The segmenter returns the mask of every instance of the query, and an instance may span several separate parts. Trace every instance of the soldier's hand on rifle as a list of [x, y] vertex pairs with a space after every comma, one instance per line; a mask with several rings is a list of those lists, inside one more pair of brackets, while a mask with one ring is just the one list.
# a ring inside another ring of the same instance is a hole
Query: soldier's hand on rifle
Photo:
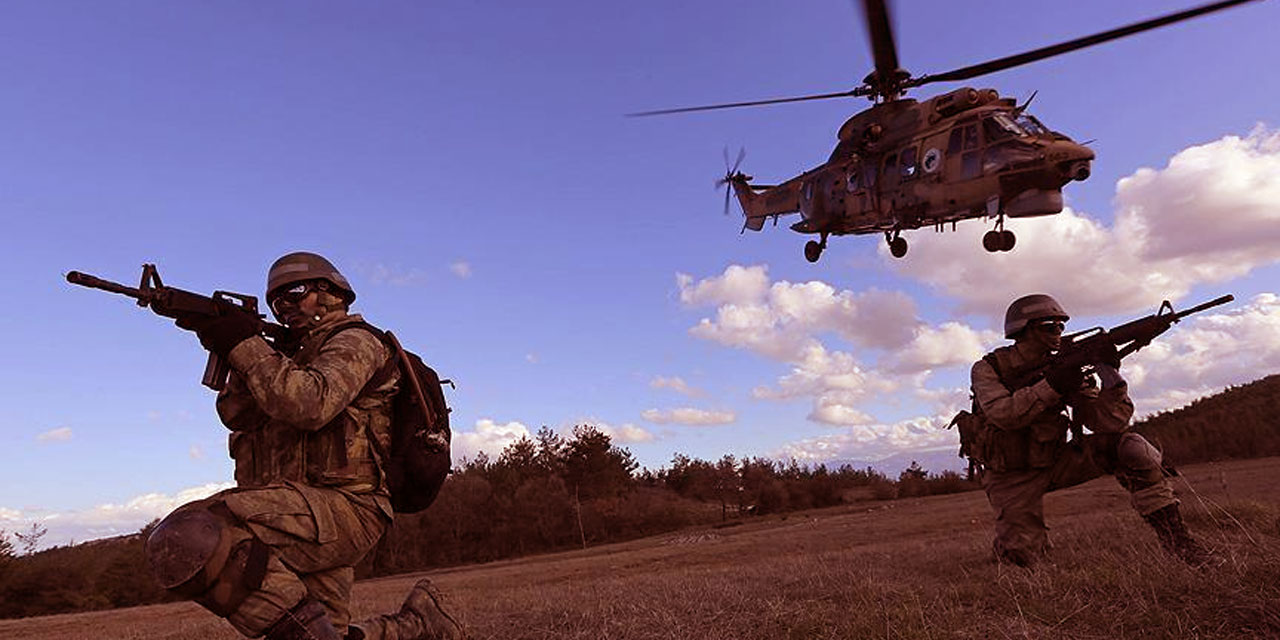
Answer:
[[1117, 349], [1114, 343], [1106, 342], [1098, 349], [1096, 354], [1098, 363], [1112, 368], [1118, 370], [1121, 365], [1121, 358]]
[[225, 359], [233, 348], [241, 342], [259, 333], [261, 324], [248, 314], [234, 309], [225, 309], [221, 315], [216, 316], [194, 315], [185, 315], [177, 318], [175, 324], [181, 328], [194, 331], [205, 349]]
[[1062, 396], [1078, 391], [1082, 386], [1085, 377], [1082, 369], [1078, 366], [1067, 366], [1059, 365], [1048, 370], [1045, 374], [1045, 379], [1053, 390]]

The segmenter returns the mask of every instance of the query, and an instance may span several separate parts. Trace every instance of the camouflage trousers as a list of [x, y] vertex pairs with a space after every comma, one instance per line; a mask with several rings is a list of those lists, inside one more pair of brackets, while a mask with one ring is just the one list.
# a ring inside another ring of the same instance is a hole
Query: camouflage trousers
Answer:
[[1043, 496], [1048, 492], [1077, 485], [1109, 473], [1130, 493], [1131, 505], [1141, 515], [1147, 515], [1172, 504], [1178, 504], [1170, 482], [1163, 474], [1161, 453], [1138, 433], [1125, 432], [1117, 434], [1097, 434], [1085, 436], [1083, 447], [1064, 446], [1052, 467], [1014, 471], [987, 471], [983, 477], [983, 486], [996, 517], [995, 538], [992, 546], [997, 559], [1008, 560], [1022, 565], [1029, 564], [1050, 548], [1043, 510]]
[[226, 562], [223, 568], [204, 567], [209, 574], [202, 592], [193, 599], [224, 618], [246, 637], [257, 637], [307, 596], [323, 605], [339, 634], [344, 634], [350, 619], [350, 599], [355, 566], [376, 544], [389, 525], [389, 517], [378, 507], [380, 498], [287, 482], [258, 488], [237, 488], [220, 492], [208, 498], [184, 505], [177, 510], [202, 509], [214, 514], [222, 524], [222, 544], [230, 548], [260, 546], [266, 553], [265, 571], [252, 582], [257, 584], [245, 593], [243, 570], [236, 571], [234, 562]]

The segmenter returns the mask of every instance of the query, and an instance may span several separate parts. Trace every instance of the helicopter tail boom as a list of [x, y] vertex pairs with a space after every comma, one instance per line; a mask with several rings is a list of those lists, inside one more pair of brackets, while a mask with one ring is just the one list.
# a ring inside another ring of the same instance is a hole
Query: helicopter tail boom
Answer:
[[798, 181], [789, 181], [780, 185], [773, 186], [751, 185], [748, 176], [740, 174], [730, 181], [746, 219], [744, 228], [759, 232], [768, 218], [799, 212], [800, 189]]

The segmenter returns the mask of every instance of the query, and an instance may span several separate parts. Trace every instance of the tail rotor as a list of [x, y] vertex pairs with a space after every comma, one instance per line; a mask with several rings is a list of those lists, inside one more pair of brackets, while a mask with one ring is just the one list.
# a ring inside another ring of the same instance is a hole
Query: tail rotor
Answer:
[[739, 152], [735, 161], [731, 164], [729, 160], [729, 153], [726, 145], [723, 150], [723, 154], [726, 170], [725, 176], [716, 180], [714, 185], [718, 189], [723, 187], [725, 191], [725, 197], [723, 210], [723, 214], [727, 216], [729, 212], [732, 189], [732, 183], [740, 181], [745, 181], [751, 178], [740, 172], [739, 168], [745, 157], [745, 148], [740, 148]]

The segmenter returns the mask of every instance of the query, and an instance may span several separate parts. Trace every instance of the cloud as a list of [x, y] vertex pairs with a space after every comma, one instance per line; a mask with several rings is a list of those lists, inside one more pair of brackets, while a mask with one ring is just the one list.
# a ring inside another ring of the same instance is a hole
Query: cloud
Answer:
[[205, 498], [215, 493], [232, 487], [234, 483], [210, 483], [181, 490], [176, 494], [149, 493], [132, 498], [121, 504], [105, 503], [84, 510], [48, 513], [43, 511], [0, 508], [0, 521], [6, 528], [19, 531], [29, 527], [31, 523], [38, 523], [49, 530], [42, 540], [41, 548], [45, 548], [106, 537], [135, 533], [154, 519], [163, 517], [182, 504]]
[[731, 411], [711, 411], [693, 408], [678, 408], [669, 410], [648, 409], [642, 412], [642, 419], [658, 424], [679, 424], [691, 426], [700, 426], [729, 424], [736, 420], [736, 414]]
[[488, 418], [477, 420], [472, 431], [455, 431], [451, 443], [452, 458], [456, 461], [475, 459], [482, 451], [492, 459], [496, 459], [507, 446], [523, 438], [532, 438], [532, 434], [524, 424], [516, 421], [500, 424]]
[[449, 268], [452, 273], [459, 278], [464, 279], [469, 278], [472, 274], [472, 267], [468, 262], [459, 260], [450, 264]]
[[539, 362], [539, 359], [536, 353], [528, 353], [524, 356], [526, 361], [531, 364], [535, 364]]
[[1192, 316], [1184, 320], [1147, 347], [1124, 361], [1122, 372], [1128, 380], [1139, 415], [1175, 408], [1226, 387], [1251, 381], [1268, 374], [1280, 372], [1280, 296], [1272, 292], [1257, 295], [1245, 304]]
[[628, 423], [618, 426], [612, 425], [598, 421], [586, 421], [581, 424], [590, 424], [609, 436], [614, 444], [627, 444], [652, 442], [656, 440], [656, 436], [644, 428]]
[[57, 442], [68, 441], [73, 438], [73, 433], [71, 427], [60, 427], [40, 434], [35, 437], [38, 442]]
[[205, 452], [202, 446], [198, 445], [191, 445], [188, 452], [189, 458], [193, 460], [203, 460], [206, 456]]
[[912, 234], [913, 251], [909, 259], [884, 258], [898, 272], [924, 282], [959, 300], [961, 310], [998, 317], [1011, 299], [1034, 291], [1055, 295], [1073, 315], [1109, 315], [1156, 307], [1162, 299], [1180, 300], [1194, 285], [1220, 283], [1246, 274], [1254, 269], [1280, 261], [1280, 133], [1260, 126], [1244, 139], [1233, 135], [1177, 153], [1163, 169], [1144, 168], [1117, 182], [1115, 224], [1109, 228], [1094, 219], [1069, 208], [1059, 215], [1031, 220], [1009, 220], [1006, 225], [1018, 235], [1017, 247], [1009, 253], [985, 254], [979, 247], [986, 225], [961, 224], [955, 234]]
[[[934, 398], [923, 386], [932, 370], [972, 363], [1000, 338], [992, 331], [978, 331], [954, 320], [935, 327], [918, 319], [915, 302], [904, 293], [873, 289], [861, 292], [838, 289], [818, 280], [801, 283], [768, 281], [767, 267], [731, 265], [722, 274], [698, 281], [683, 275], [676, 276], [682, 300], [691, 305], [717, 305], [714, 318], [703, 318], [689, 330], [691, 335], [727, 346], [744, 349], [791, 366], [789, 372], [779, 377], [775, 386], [759, 385], [751, 393], [757, 399], [783, 401], [808, 398], [814, 403], [808, 419], [835, 426], [873, 424], [877, 419], [859, 405], [895, 394], [913, 392], [916, 401]], [[851, 348], [836, 350], [823, 342], [840, 339]]]
[[380, 263], [370, 264], [358, 264], [353, 268], [371, 283], [377, 285], [386, 285], [400, 287], [421, 285], [427, 283], [430, 279], [426, 272], [416, 267], [407, 269], [397, 266], [391, 266]]
[[891, 424], [860, 424], [832, 434], [802, 440], [787, 444], [774, 453], [773, 457], [783, 459], [794, 459], [802, 464], [809, 463], [814, 464], [846, 459], [879, 460], [904, 451], [936, 449], [954, 446], [958, 448], [958, 437], [955, 431], [947, 428], [952, 416], [948, 414], [916, 417]]
[[700, 397], [705, 395], [705, 392], [700, 389], [689, 386], [681, 377], [670, 377], [656, 376], [650, 381], [649, 386], [655, 389], [670, 389], [678, 393], [691, 397]]

